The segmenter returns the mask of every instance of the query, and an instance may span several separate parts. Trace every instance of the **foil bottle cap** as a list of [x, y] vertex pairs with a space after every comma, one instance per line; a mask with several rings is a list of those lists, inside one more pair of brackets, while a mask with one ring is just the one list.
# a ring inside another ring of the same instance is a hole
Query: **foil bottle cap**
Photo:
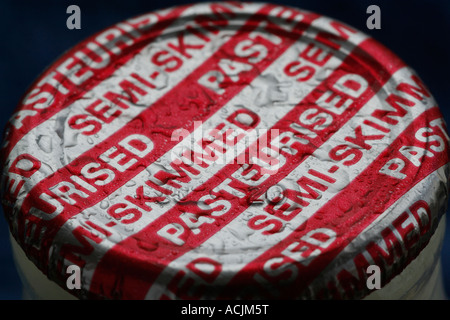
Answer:
[[2, 151], [3, 171], [2, 201], [13, 236], [38, 268], [62, 287], [66, 289], [67, 267], [74, 264], [82, 269], [82, 289], [69, 291], [81, 298], [161, 299], [224, 298], [361, 298], [370, 293], [365, 271], [370, 264], [382, 268], [383, 286], [404, 269], [426, 245], [444, 213], [447, 200], [448, 164], [448, 137], [444, 120], [429, 90], [411, 68], [378, 42], [340, 21], [302, 10], [273, 4], [221, 2], [176, 7], [135, 17], [102, 31], [71, 49], [39, 77], [11, 117]]

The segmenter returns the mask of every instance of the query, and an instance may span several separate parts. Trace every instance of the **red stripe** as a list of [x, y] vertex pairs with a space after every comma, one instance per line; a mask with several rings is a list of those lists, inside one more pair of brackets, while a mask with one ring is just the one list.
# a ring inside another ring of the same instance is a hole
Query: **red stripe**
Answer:
[[[19, 140], [20, 140], [31, 130], [47, 120], [60, 111], [67, 107], [75, 101], [80, 99], [84, 95], [92, 90], [99, 84], [106, 79], [119, 68], [125, 64], [156, 38], [184, 12], [184, 11], [192, 5], [185, 5], [173, 9], [160, 19], [157, 23], [147, 30], [141, 31], [142, 35], [139, 39], [135, 39], [133, 44], [122, 51], [119, 56], [110, 57], [111, 61], [104, 68], [100, 69], [84, 68], [95, 73], [96, 75], [85, 81], [79, 87], [67, 80], [63, 82], [69, 91], [66, 95], [58, 91], [54, 96], [54, 100], [47, 108], [37, 111], [35, 115], [26, 117], [23, 121], [22, 127], [18, 129], [8, 123], [9, 129], [5, 131], [5, 140], [8, 144], [2, 152], [2, 158], [5, 160]], [[91, 42], [98, 36], [111, 28], [108, 28], [97, 33], [74, 47], [69, 51], [63, 55], [31, 85], [29, 90], [22, 96], [22, 101], [29, 93], [39, 82], [43, 78], [57, 69], [57, 67], [71, 57], [78, 61], [74, 54]], [[15, 112], [22, 110], [33, 110], [32, 105], [28, 106], [23, 106], [23, 101], [17, 106]], [[60, 75], [60, 78], [64, 79], [64, 75]], [[52, 88], [52, 92], [57, 90]]]
[[[122, 241], [107, 252], [96, 268], [91, 285], [91, 291], [110, 298], [114, 291], [114, 285], [120, 276], [121, 289], [125, 292], [122, 298], [143, 299], [150, 286], [169, 263], [190, 250], [197, 247], [245, 210], [251, 202], [265, 192], [270, 186], [274, 185], [300, 164], [305, 157], [292, 156], [286, 153], [286, 164], [276, 173], [255, 188], [250, 188], [242, 184], [234, 186], [247, 195], [242, 199], [217, 193], [219, 197], [223, 196], [232, 204], [230, 210], [216, 219], [215, 223], [202, 225], [198, 228], [199, 234], [186, 231], [183, 238], [185, 242], [183, 246], [174, 248], [173, 244], [157, 235], [158, 230], [169, 223], [177, 223], [190, 230], [179, 216], [184, 212], [199, 212], [192, 204], [197, 202], [202, 197], [207, 194], [242, 166], [235, 163], [227, 165], [213, 177], [190, 194], [177, 205], [138, 233]], [[282, 131], [288, 131], [293, 119], [297, 119], [301, 113], [315, 103], [327, 89], [344, 74], [351, 73], [361, 74], [370, 84], [369, 89], [340, 116], [336, 116], [331, 126], [321, 131], [320, 136], [312, 141], [310, 145], [303, 146], [302, 153], [306, 155], [311, 154], [360, 109], [376, 93], [395, 71], [405, 65], [373, 40], [369, 39], [365, 41], [344, 60], [339, 69], [335, 70], [323, 83], [316, 88], [300, 103], [277, 123], [273, 128]], [[156, 243], [160, 244], [150, 254], [142, 249], [141, 243]], [[129, 254], [132, 250], [134, 260], [128, 261]], [[182, 294], [179, 298], [191, 298]], [[118, 265], [117, 261], [125, 261]]]
[[[18, 235], [24, 235], [24, 222], [36, 224], [37, 231], [45, 228], [43, 235], [44, 241], [39, 251], [31, 246], [25, 246], [29, 254], [38, 258], [42, 268], [47, 269], [48, 251], [56, 234], [62, 225], [71, 217], [94, 205], [119, 188], [176, 145], [177, 141], [171, 141], [172, 132], [177, 129], [183, 128], [192, 132], [194, 125], [194, 121], [205, 121], [228, 102], [284, 52], [300, 37], [302, 33], [318, 15], [305, 15], [305, 19], [297, 25], [295, 36], [281, 29], [276, 30], [283, 37], [283, 43], [278, 46], [268, 45], [268, 54], [266, 58], [252, 65], [252, 69], [240, 74], [240, 85], [227, 86], [223, 88], [225, 92], [221, 95], [207, 89], [198, 83], [199, 78], [211, 70], [218, 70], [220, 60], [235, 56], [234, 49], [237, 44], [248, 38], [249, 33], [262, 21], [267, 18], [267, 14], [273, 9], [274, 5], [266, 5], [248, 20], [246, 24], [232, 37], [211, 57], [175, 87], [160, 99], [107, 139], [88, 151], [35, 186], [25, 199], [18, 218], [19, 224]], [[61, 201], [64, 211], [52, 220], [44, 221], [28, 213], [31, 207], [35, 206], [40, 194], [62, 181], [72, 182], [70, 178], [73, 175], [80, 176], [81, 169], [89, 162], [99, 162], [104, 167], [115, 171], [115, 177], [113, 181], [94, 192], [86, 199], [79, 196], [75, 205]], [[109, 165], [98, 160], [99, 155], [115, 146], [126, 137], [137, 133], [148, 136], [153, 142], [154, 146], [152, 151], [143, 158], [136, 158], [137, 162], [124, 172], [119, 172]], [[196, 107], [185, 108], [186, 97], [195, 97], [189, 101], [197, 103]], [[154, 124], [157, 120], [158, 126], [154, 128], [144, 124]], [[244, 62], [252, 57], [240, 58], [235, 59]], [[262, 44], [266, 40], [260, 39], [255, 41]]]
[[[243, 282], [247, 285], [256, 287], [259, 293], [264, 293], [267, 298], [294, 298], [301, 297], [307, 287], [342, 250], [374, 221], [380, 214], [384, 212], [416, 184], [449, 161], [448, 142], [442, 134], [441, 135], [446, 144], [445, 152], [435, 153], [434, 157], [423, 157], [419, 168], [409, 164], [402, 170], [406, 175], [406, 179], [400, 180], [381, 173], [380, 170], [386, 163], [390, 159], [398, 158], [405, 159], [398, 150], [403, 146], [417, 146], [429, 150], [431, 145], [415, 141], [415, 134], [418, 129], [429, 125], [432, 120], [442, 117], [440, 110], [436, 107], [425, 112], [413, 121], [392, 144], [379, 155], [376, 160], [342, 191], [321, 208], [302, 225], [301, 225], [284, 240], [251, 262], [234, 277], [225, 291], [224, 296], [234, 296], [241, 291]], [[282, 254], [287, 247], [300, 239], [305, 235], [318, 227], [333, 229], [338, 236], [331, 246], [324, 250], [306, 266]], [[275, 257], [282, 257], [283, 261], [277, 261], [277, 267], [288, 263], [296, 267], [298, 276], [290, 285], [276, 285], [280, 279], [272, 279], [261, 271], [266, 261]], [[266, 278], [272, 287], [271, 293], [263, 289], [255, 279], [257, 274], [261, 277]], [[346, 204], [350, 209], [343, 214], [342, 204]], [[355, 199], [362, 199], [361, 204], [351, 206], [347, 204], [355, 204]]]

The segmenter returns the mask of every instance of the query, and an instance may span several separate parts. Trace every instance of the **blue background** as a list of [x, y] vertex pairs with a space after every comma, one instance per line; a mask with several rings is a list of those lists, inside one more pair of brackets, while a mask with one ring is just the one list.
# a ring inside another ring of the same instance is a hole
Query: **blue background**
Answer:
[[[62, 53], [95, 32], [130, 17], [156, 9], [191, 2], [170, 0], [160, 1], [143, 0], [107, 1], [64, 1], [10, 1], [0, 0], [0, 127], [3, 128], [16, 105], [27, 88], [36, 77]], [[299, 0], [295, 1], [270, 1], [294, 6], [326, 15], [345, 22], [377, 39], [394, 52], [416, 71], [430, 89], [441, 108], [447, 123], [450, 123], [450, 1], [390, 1]], [[13, 266], [6, 221], [0, 215], [0, 299], [21, 299], [21, 290], [19, 279]], [[81, 30], [67, 30], [66, 25], [66, 8], [73, 3], [81, 7]], [[381, 8], [381, 30], [367, 30], [366, 25], [366, 8], [373, 3]], [[443, 250], [443, 264], [446, 289], [450, 294], [450, 224], [449, 222]]]

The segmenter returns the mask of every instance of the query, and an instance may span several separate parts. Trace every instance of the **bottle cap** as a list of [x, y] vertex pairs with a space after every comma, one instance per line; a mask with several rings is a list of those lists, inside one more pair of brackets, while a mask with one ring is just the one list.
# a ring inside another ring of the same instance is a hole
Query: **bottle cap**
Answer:
[[[176, 7], [135, 17], [97, 33], [62, 56], [35, 81], [12, 116], [6, 132], [3, 150], [2, 201], [13, 237], [37, 267], [52, 280], [79, 298], [143, 299], [246, 298], [362, 298], [375, 289], [368, 286], [370, 265], [380, 268], [382, 287], [400, 272], [423, 250], [444, 214], [447, 201], [448, 164], [448, 139], [445, 123], [433, 97], [414, 71], [377, 41], [339, 21], [299, 9], [263, 3], [217, 2]], [[81, 289], [66, 288], [73, 265], [81, 271]]]

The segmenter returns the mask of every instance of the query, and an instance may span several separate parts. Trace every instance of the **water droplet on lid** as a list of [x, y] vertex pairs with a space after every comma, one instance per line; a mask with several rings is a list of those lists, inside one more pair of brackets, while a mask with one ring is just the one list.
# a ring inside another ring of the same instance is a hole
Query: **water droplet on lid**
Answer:
[[116, 192], [112, 194], [107, 198], [111, 200], [112, 200], [116, 198], [120, 195], [118, 192]]
[[353, 203], [349, 201], [346, 200], [344, 201], [341, 200], [336, 203], [338, 208], [339, 208], [341, 215], [339, 216], [343, 216], [346, 213], [353, 209]]
[[334, 173], [334, 177], [337, 181], [335, 183], [331, 184], [328, 190], [332, 192], [336, 193], [340, 191], [348, 185], [350, 181], [349, 174], [346, 170], [342, 169]]
[[127, 187], [131, 187], [136, 185], [136, 182], [133, 180], [128, 181], [125, 185]]
[[269, 202], [278, 202], [282, 200], [284, 196], [283, 194], [284, 190], [280, 185], [273, 185], [275, 186], [271, 186], [266, 192], [266, 197]]
[[90, 212], [86, 210], [84, 210], [83, 212], [82, 210], [82, 215], [84, 219], [89, 220], [89, 217], [95, 214], [92, 212]]
[[70, 148], [78, 145], [78, 139], [79, 133], [74, 133], [76, 134], [70, 134], [65, 135], [63, 143], [64, 147], [65, 148]]
[[109, 202], [106, 200], [104, 200], [100, 202], [100, 208], [103, 209], [107, 209], [109, 206]]
[[51, 153], [52, 151], [52, 140], [50, 136], [44, 135], [39, 135], [37, 139], [37, 143], [40, 149], [47, 153]]
[[333, 69], [329, 68], [322, 68], [321, 70], [320, 68], [316, 75], [316, 79], [320, 81], [322, 81], [326, 79], [330, 76], [333, 71]]
[[159, 243], [157, 242], [148, 242], [141, 240], [137, 240], [137, 246], [141, 249], [150, 252], [157, 250], [159, 246]]
[[158, 202], [162, 205], [163, 208], [165, 203], [166, 204], [170, 202], [170, 199], [167, 197], [163, 197], [163, 199]]

